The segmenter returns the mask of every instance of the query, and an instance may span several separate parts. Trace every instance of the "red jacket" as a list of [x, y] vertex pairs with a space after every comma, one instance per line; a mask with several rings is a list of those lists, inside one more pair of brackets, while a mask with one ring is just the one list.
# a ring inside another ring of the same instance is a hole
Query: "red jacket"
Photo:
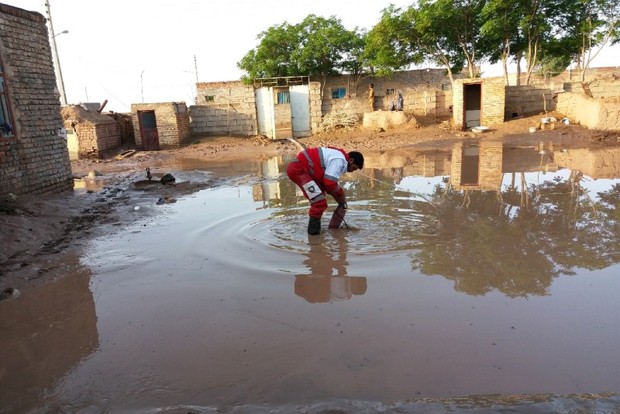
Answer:
[[[319, 148], [308, 148], [304, 151], [300, 152], [297, 156], [297, 158], [304, 168], [307, 169], [310, 175], [315, 181], [320, 186], [328, 193], [330, 194], [339, 189], [339, 183], [330, 179], [324, 177], [325, 169], [325, 163], [321, 156], [321, 152]], [[344, 156], [348, 164], [349, 156], [343, 149], [332, 147], [329, 148], [340, 151]]]

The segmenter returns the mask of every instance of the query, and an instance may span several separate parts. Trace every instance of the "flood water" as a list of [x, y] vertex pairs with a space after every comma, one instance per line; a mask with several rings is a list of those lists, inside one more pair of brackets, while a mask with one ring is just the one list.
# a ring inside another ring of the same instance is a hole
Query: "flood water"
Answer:
[[68, 277], [2, 303], [1, 412], [244, 413], [448, 413], [547, 413], [552, 412], [611, 413], [620, 411], [620, 145], [589, 146], [524, 140], [510, 144], [486, 141], [367, 154], [365, 169], [343, 177], [349, 207], [342, 230], [326, 230], [335, 204], [331, 198], [320, 236], [307, 236], [307, 203], [285, 175], [286, 158], [211, 163], [183, 158], [159, 167], [177, 176], [177, 183], [208, 177], [217, 184], [171, 203], [154, 207], [158, 196], [138, 198], [142, 208], [159, 209], [156, 216], [136, 214], [136, 223], [90, 243], [84, 255], [67, 264]]

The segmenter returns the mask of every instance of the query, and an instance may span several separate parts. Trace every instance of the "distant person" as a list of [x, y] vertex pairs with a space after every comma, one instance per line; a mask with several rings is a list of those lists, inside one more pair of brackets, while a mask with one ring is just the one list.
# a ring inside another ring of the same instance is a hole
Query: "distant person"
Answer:
[[368, 90], [368, 102], [369, 100], [370, 111], [373, 112], [374, 110], [374, 98], [375, 100], [374, 84], [372, 83], [370, 83]]
[[320, 234], [322, 216], [327, 207], [326, 193], [332, 195], [339, 204], [329, 224], [329, 228], [339, 228], [347, 209], [345, 192], [338, 182], [340, 176], [346, 172], [352, 172], [363, 168], [364, 158], [362, 154], [356, 151], [346, 152], [342, 149], [331, 147], [307, 148], [298, 154], [295, 160], [290, 163], [287, 168], [287, 175], [302, 191], [305, 197], [310, 201], [308, 234], [313, 235]]
[[399, 92], [398, 91], [397, 98], [397, 99], [393, 101], [391, 108], [391, 111], [403, 111], [404, 105], [404, 100], [402, 94]]

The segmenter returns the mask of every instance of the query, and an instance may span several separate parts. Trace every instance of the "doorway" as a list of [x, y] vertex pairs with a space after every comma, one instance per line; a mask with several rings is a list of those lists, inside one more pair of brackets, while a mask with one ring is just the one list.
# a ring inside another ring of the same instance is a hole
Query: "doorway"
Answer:
[[160, 149], [155, 113], [152, 109], [148, 111], [138, 111], [139, 126], [142, 145], [142, 150], [158, 150]]
[[464, 84], [463, 104], [464, 116], [464, 128], [467, 129], [478, 126], [481, 126], [482, 106], [482, 83], [475, 83], [473, 84]]

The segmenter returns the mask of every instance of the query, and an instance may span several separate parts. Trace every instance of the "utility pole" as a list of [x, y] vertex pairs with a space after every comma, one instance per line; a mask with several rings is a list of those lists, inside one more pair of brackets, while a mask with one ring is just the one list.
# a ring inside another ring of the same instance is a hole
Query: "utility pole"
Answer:
[[195, 76], [196, 84], [198, 84], [198, 76], [197, 61], [195, 53], [194, 56], [194, 60], [195, 72]]
[[143, 104], [144, 102], [143, 83], [143, 75], [145, 71], [146, 70], [142, 70], [141, 74], [140, 75], [141, 94], [141, 100]]
[[[54, 30], [53, 25], [50, 8], [49, 0], [45, 0], [45, 4], [46, 10], [48, 17], [51, 39], [53, 56], [54, 56], [54, 66], [56, 74], [57, 83], [57, 87], [59, 91], [60, 95], [60, 101], [62, 105], [67, 105], [67, 101], [63, 78], [60, 65], [56, 43], [55, 37], [56, 37]], [[67, 33], [67, 31], [65, 31], [58, 34]]]

